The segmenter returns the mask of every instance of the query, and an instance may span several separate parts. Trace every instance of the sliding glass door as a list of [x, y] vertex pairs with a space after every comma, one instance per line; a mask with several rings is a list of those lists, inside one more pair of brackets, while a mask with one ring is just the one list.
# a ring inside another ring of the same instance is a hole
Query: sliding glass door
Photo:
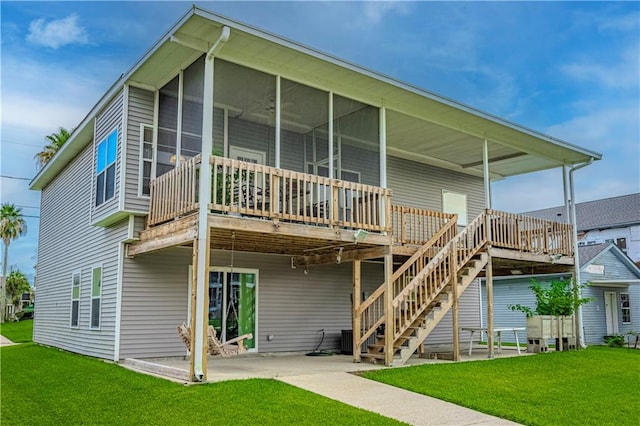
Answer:
[[210, 272], [209, 289], [209, 324], [215, 328], [220, 339], [224, 341], [249, 333], [253, 334], [254, 338], [244, 341], [245, 346], [250, 349], [255, 349], [257, 314], [256, 308], [257, 302], [257, 271], [245, 270], [232, 270], [228, 268], [215, 268]]

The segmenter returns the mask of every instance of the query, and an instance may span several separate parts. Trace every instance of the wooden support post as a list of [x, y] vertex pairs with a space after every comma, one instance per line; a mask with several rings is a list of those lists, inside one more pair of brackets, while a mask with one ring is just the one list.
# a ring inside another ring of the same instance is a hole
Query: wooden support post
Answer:
[[358, 258], [354, 258], [353, 263], [353, 285], [352, 298], [353, 302], [352, 304], [353, 308], [352, 327], [353, 353], [353, 362], [359, 363], [361, 360], [361, 350], [359, 342], [361, 337], [361, 319], [358, 310], [361, 304], [361, 260]]
[[458, 282], [458, 277], [457, 272], [458, 268], [457, 261], [458, 257], [457, 246], [454, 241], [452, 245], [452, 251], [450, 254], [450, 263], [451, 267], [450, 272], [450, 281], [452, 288], [453, 303], [452, 308], [453, 342], [453, 361], [459, 361], [460, 357], [459, 327], [459, 305]]
[[492, 258], [489, 254], [488, 261], [486, 267], [486, 277], [487, 299], [487, 336], [488, 358], [492, 359], [495, 357], [494, 348], [494, 329], [493, 306], [493, 281]]
[[384, 313], [385, 319], [385, 340], [384, 345], [385, 365], [390, 366], [392, 363], [394, 352], [393, 347], [395, 336], [395, 322], [393, 304], [394, 297], [393, 290], [393, 283], [392, 279], [393, 273], [393, 257], [391, 248], [389, 245], [389, 252], [384, 257], [384, 269], [386, 289], [385, 290], [385, 309]]

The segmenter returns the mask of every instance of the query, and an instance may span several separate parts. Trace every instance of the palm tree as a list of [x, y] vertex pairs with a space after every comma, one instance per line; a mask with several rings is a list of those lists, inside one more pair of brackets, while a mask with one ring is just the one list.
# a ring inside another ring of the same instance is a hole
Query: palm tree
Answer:
[[6, 285], [8, 256], [8, 251], [10, 242], [25, 234], [27, 230], [27, 225], [20, 208], [16, 208], [14, 204], [4, 203], [0, 208], [0, 234], [4, 243], [3, 276], [0, 298], [0, 323], [4, 323], [6, 312]]
[[72, 133], [65, 128], [60, 127], [58, 132], [50, 134], [45, 137], [47, 143], [44, 147], [44, 149], [36, 154], [35, 157], [40, 167], [44, 166], [47, 162], [51, 160], [56, 153], [64, 144], [69, 138]]

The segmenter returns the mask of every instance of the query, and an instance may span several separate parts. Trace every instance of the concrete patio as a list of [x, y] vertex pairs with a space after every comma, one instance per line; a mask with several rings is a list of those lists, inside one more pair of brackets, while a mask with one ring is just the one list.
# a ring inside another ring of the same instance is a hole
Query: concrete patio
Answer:
[[[373, 364], [366, 362], [354, 363], [351, 355], [336, 354], [328, 356], [307, 356], [303, 353], [284, 353], [280, 354], [247, 354], [230, 358], [223, 358], [219, 356], [209, 356], [207, 364], [207, 376], [208, 382], [215, 382], [254, 378], [277, 378], [315, 374], [324, 374], [340, 372], [353, 372], [389, 368], [381, 364]], [[189, 359], [185, 357], [178, 358], [134, 359], [126, 359], [121, 363], [124, 367], [176, 381], [187, 382], [189, 371]], [[451, 346], [426, 346], [424, 359], [414, 355], [405, 366], [439, 363], [450, 363]], [[461, 352], [460, 362], [471, 361], [488, 360], [488, 348], [483, 345], [474, 345], [473, 354], [469, 357], [468, 349]], [[519, 356], [515, 347], [503, 347], [501, 353], [495, 352], [495, 359], [508, 357]], [[523, 349], [521, 356], [529, 355]]]

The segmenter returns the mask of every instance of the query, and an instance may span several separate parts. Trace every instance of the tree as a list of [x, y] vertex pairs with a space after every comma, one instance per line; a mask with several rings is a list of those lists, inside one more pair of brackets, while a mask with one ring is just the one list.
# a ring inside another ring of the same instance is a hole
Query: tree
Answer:
[[22, 294], [30, 292], [31, 287], [27, 278], [22, 272], [18, 270], [13, 270], [9, 275], [6, 280], [6, 292], [13, 305], [17, 307], [20, 303]]
[[50, 134], [45, 137], [47, 143], [44, 147], [44, 149], [36, 154], [35, 157], [40, 167], [42, 167], [51, 160], [56, 153], [64, 144], [69, 138], [72, 133], [65, 128], [60, 127], [58, 132]]
[[0, 293], [0, 323], [4, 323], [6, 312], [6, 284], [8, 260], [8, 253], [10, 242], [27, 233], [27, 225], [20, 208], [16, 208], [14, 204], [4, 203], [0, 208], [0, 234], [4, 243], [3, 274], [2, 287]]

